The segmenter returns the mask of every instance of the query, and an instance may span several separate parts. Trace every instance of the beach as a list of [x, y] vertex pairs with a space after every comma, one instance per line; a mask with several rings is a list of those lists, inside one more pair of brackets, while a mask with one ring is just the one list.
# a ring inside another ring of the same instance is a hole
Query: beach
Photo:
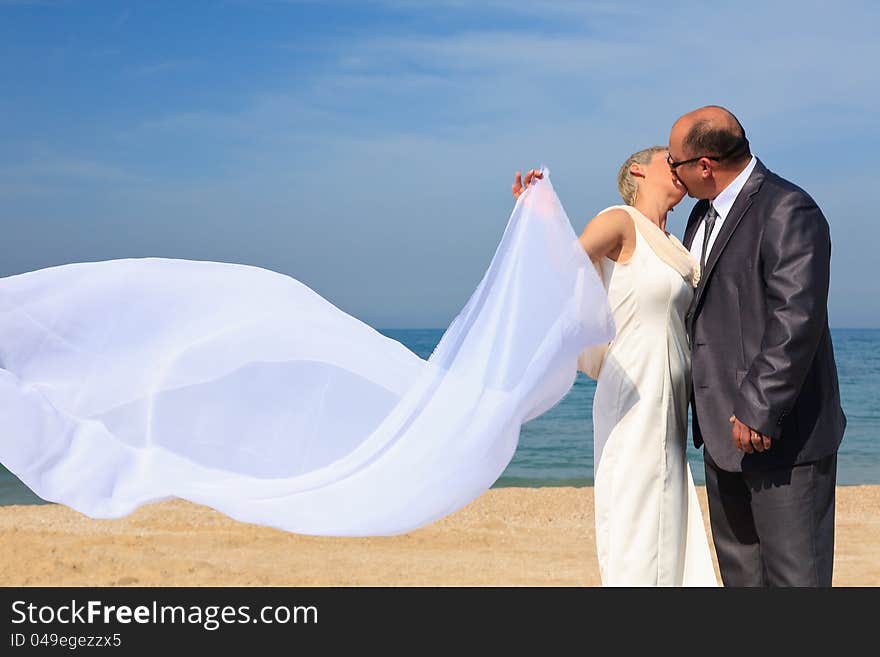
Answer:
[[[146, 505], [121, 519], [94, 520], [60, 504], [0, 506], [0, 586], [600, 586], [594, 532], [592, 487], [493, 488], [458, 512], [407, 534], [384, 537], [314, 537], [236, 521], [212, 509], [179, 499]], [[837, 491], [834, 586], [880, 586], [880, 485], [840, 486]], [[697, 488], [708, 532], [705, 488]]]

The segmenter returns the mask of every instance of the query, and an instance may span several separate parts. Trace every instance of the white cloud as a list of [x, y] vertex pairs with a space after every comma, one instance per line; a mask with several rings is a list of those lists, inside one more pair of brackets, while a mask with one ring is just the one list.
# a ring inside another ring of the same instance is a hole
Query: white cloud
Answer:
[[67, 0], [0, 0], [0, 7], [17, 7], [15, 6], [24, 7], [57, 6], [64, 3]]
[[[344, 39], [288, 44], [305, 63], [275, 77], [270, 87], [230, 99], [235, 108], [222, 111], [211, 105], [176, 106], [117, 133], [120, 145], [162, 144], [168, 159], [194, 157], [191, 167], [152, 171], [149, 178], [133, 175], [108, 152], [103, 160], [51, 153], [2, 172], [6, 194], [12, 179], [33, 190], [44, 180], [105, 181], [105, 212], [138, 213], [158, 235], [174, 235], [174, 244], [204, 257], [245, 258], [298, 276], [357, 316], [377, 323], [411, 306], [415, 323], [441, 325], [456, 312], [488, 262], [512, 203], [509, 188], [513, 172], [546, 162], [576, 231], [597, 211], [617, 201], [614, 177], [619, 162], [633, 150], [666, 140], [670, 124], [681, 113], [709, 102], [727, 105], [742, 118], [757, 153], [772, 167], [821, 196], [835, 231], [851, 208], [847, 196], [851, 150], [843, 138], [868, 140], [876, 152], [879, 43], [872, 32], [879, 12], [871, 4], [843, 3], [828, 11], [818, 3], [800, 3], [798, 11], [774, 2], [707, 9], [703, 3], [643, 6], [552, 2], [510, 5], [492, 1], [481, 8], [515, 16], [493, 28], [485, 21], [405, 33], [399, 26], [366, 30]], [[834, 260], [838, 278], [848, 279], [846, 264], [867, 256], [865, 241], [842, 239]], [[433, 12], [466, 13], [472, 5], [451, 0], [434, 4]], [[420, 12], [421, 3], [381, 2], [399, 12]], [[672, 217], [670, 228], [681, 233], [686, 207]], [[424, 290], [426, 301], [416, 308], [411, 290]], [[321, 66], [309, 67], [307, 57], [317, 57]]]
[[141, 177], [113, 165], [85, 158], [79, 158], [53, 153], [40, 156], [12, 165], [0, 166], [0, 176], [8, 181], [17, 180], [23, 183], [28, 181], [37, 182], [58, 179], [86, 180], [111, 183], [129, 183], [141, 181]]
[[132, 68], [131, 72], [136, 75], [143, 75], [148, 76], [168, 73], [192, 67], [195, 65], [195, 61], [178, 59], [177, 60], [168, 59], [140, 65]]

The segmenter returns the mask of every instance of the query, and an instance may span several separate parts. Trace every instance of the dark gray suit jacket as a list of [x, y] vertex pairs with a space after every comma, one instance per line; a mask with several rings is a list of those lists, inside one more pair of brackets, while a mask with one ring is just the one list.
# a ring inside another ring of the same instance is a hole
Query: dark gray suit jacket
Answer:
[[[708, 256], [706, 266], [686, 320], [692, 351], [692, 404], [694, 444], [698, 447], [703, 443], [717, 465], [730, 472], [781, 468], [818, 459], [837, 451], [847, 422], [840, 404], [838, 379], [827, 317], [831, 243], [828, 222], [809, 194], [768, 170], [759, 160], [726, 218]], [[771, 450], [749, 454], [737, 450], [732, 441], [730, 417], [733, 413], [747, 425], [773, 438]], [[693, 207], [683, 242], [689, 248], [709, 203], [703, 199]]]

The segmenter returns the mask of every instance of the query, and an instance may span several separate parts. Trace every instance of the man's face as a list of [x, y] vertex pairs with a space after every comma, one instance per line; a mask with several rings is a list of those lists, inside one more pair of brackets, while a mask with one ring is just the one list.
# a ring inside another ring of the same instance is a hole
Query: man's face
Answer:
[[669, 155], [668, 162], [672, 173], [687, 191], [688, 196], [695, 198], [700, 198], [699, 193], [701, 186], [700, 166], [699, 162], [690, 161], [683, 144], [686, 133], [686, 126], [680, 121], [674, 125], [670, 134], [668, 151]]
[[687, 191], [688, 196], [698, 199], [711, 198], [712, 192], [712, 186], [703, 174], [704, 165], [700, 162], [699, 158], [695, 158], [684, 149], [684, 139], [690, 126], [688, 120], [680, 119], [672, 126], [672, 130], [669, 134], [669, 153], [668, 164], [674, 175]]
[[[671, 167], [673, 176], [686, 191], [689, 197], [694, 198], [699, 198], [699, 189], [701, 180], [698, 175], [694, 175], [695, 163], [688, 163], [683, 165]], [[673, 155], [669, 158], [677, 162]]]

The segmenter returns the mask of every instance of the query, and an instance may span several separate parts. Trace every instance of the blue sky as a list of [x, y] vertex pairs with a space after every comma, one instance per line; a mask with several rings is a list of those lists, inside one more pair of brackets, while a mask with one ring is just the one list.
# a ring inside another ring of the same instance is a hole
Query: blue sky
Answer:
[[[445, 327], [465, 303], [491, 259], [513, 204], [509, 188], [515, 170], [546, 164], [576, 232], [598, 211], [617, 202], [616, 168], [631, 151], [666, 140], [675, 117], [704, 103], [724, 104], [736, 113], [747, 129], [754, 152], [773, 170], [802, 186], [818, 201], [832, 225], [833, 253], [830, 318], [835, 327], [880, 327], [880, 282], [865, 273], [880, 239], [872, 195], [878, 177], [880, 9], [867, 2], [669, 3], [439, 1], [329, 2], [314, 1], [138, 2], [0, 0], [0, 276], [73, 261], [152, 256], [243, 262], [281, 271], [304, 282], [347, 312], [376, 327]], [[671, 216], [669, 228], [680, 235], [692, 201], [687, 198]]]

